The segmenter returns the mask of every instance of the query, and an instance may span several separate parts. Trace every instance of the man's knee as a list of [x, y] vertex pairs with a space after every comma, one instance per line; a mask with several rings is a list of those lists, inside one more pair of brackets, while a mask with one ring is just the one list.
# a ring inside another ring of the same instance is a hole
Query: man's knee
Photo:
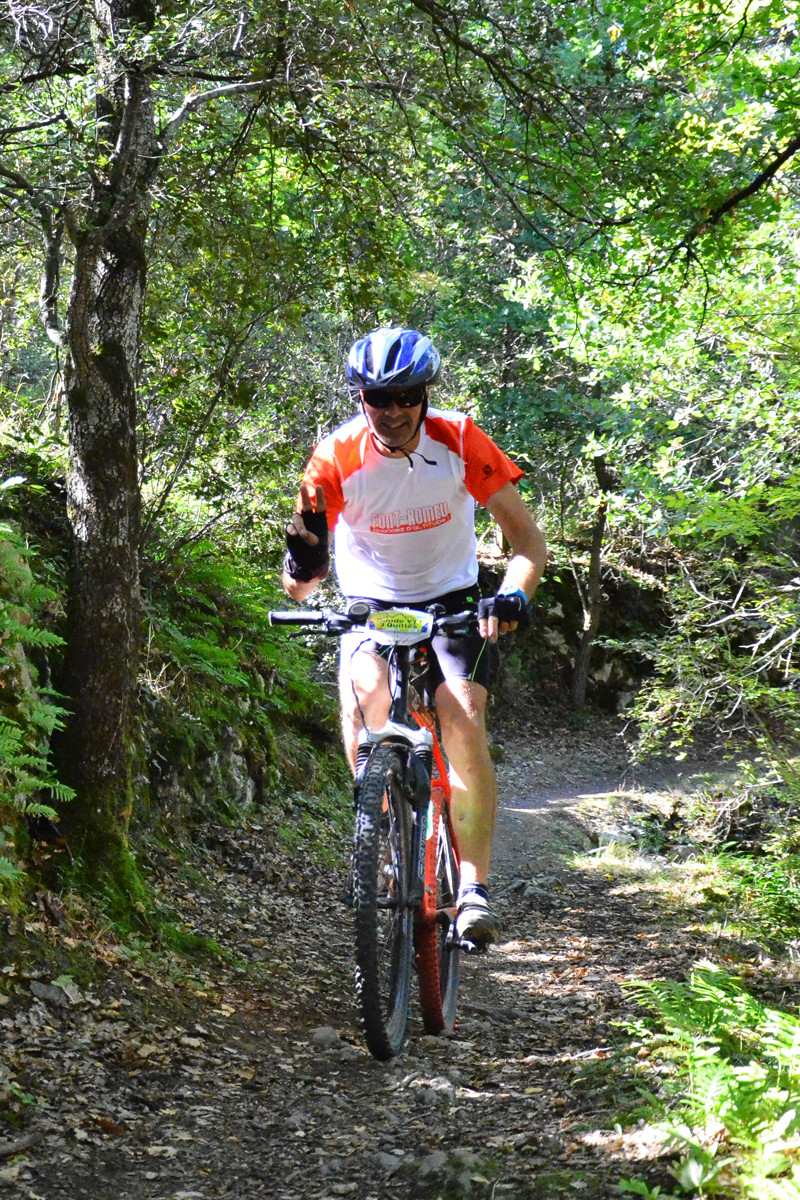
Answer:
[[436, 700], [440, 722], [457, 727], [485, 732], [485, 722], [487, 702], [487, 693], [485, 687], [470, 680], [444, 681], [437, 691]]
[[486, 728], [486, 690], [480, 685], [468, 680], [457, 680], [451, 683], [446, 682], [438, 689], [436, 699], [443, 741], [453, 749], [463, 746], [470, 752], [479, 756], [488, 756], [488, 742]]
[[390, 696], [388, 682], [388, 672], [385, 662], [373, 654], [361, 653], [355, 657], [355, 661], [340, 672], [340, 699], [343, 719], [356, 726], [363, 724], [362, 713], [374, 721], [375, 715], [387, 711], [390, 703]]

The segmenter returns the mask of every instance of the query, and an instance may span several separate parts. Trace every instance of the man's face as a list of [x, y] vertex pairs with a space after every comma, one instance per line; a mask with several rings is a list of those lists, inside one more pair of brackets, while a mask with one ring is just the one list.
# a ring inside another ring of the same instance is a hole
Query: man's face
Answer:
[[375, 391], [361, 391], [364, 410], [370, 425], [381, 442], [393, 449], [398, 449], [406, 445], [414, 436], [420, 421], [421, 409], [425, 396], [425, 387], [408, 388], [382, 389]]

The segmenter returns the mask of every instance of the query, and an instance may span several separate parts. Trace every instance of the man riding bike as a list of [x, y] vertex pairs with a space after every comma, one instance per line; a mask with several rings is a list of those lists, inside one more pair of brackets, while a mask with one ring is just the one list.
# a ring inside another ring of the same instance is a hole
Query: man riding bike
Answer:
[[[488, 892], [490, 854], [498, 794], [485, 726], [489, 678], [488, 643], [526, 623], [528, 603], [540, 581], [546, 562], [545, 539], [514, 486], [523, 474], [464, 413], [429, 408], [429, 388], [440, 376], [441, 359], [430, 339], [410, 328], [378, 328], [351, 346], [346, 371], [351, 396], [360, 403], [361, 413], [324, 438], [314, 451], [305, 471], [296, 511], [287, 528], [287, 551], [282, 581], [289, 598], [301, 603], [326, 575], [329, 567], [329, 531], [333, 531], [335, 568], [344, 596], [368, 600], [372, 607], [442, 605], [447, 613], [477, 608], [479, 631], [471, 638], [434, 637], [429, 655], [429, 668], [451, 780], [453, 818], [462, 866], [456, 929], [460, 938], [474, 943], [495, 941], [501, 929]], [[358, 733], [362, 726], [381, 727], [388, 717], [390, 699], [387, 664], [378, 646], [351, 635], [341, 643], [340, 690], [345, 751], [355, 772]], [[476, 500], [487, 508], [513, 549], [502, 583], [494, 596], [479, 600], [474, 511]]]

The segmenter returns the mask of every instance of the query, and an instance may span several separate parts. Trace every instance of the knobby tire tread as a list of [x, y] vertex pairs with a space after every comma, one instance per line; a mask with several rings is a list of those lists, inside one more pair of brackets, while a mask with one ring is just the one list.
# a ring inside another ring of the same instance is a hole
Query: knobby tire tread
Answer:
[[396, 1056], [406, 1037], [413, 949], [412, 917], [408, 902], [410, 838], [410, 809], [398, 786], [404, 772], [401, 757], [391, 745], [377, 746], [368, 763], [357, 795], [354, 852], [354, 889], [356, 936], [356, 988], [367, 1044], [372, 1054], [382, 1061]]

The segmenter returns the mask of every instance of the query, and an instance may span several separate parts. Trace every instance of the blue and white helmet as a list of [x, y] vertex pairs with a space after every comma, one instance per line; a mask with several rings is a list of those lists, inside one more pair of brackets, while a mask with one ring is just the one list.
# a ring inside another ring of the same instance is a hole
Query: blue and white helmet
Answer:
[[358, 392], [387, 387], [412, 387], [416, 385], [436, 383], [441, 367], [441, 358], [429, 338], [410, 328], [392, 327], [376, 329], [354, 343], [348, 355], [346, 374], [351, 395], [357, 396]]

